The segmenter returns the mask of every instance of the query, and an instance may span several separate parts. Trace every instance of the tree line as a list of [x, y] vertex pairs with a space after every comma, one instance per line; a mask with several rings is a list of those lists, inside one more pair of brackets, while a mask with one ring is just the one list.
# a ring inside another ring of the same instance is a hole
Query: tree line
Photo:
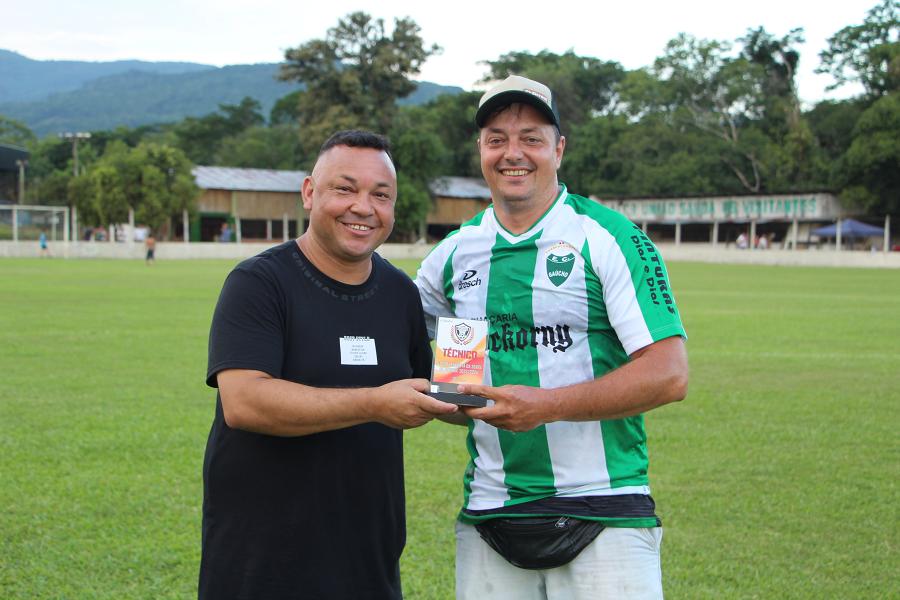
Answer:
[[[835, 88], [857, 81], [864, 93], [844, 101], [825, 100], [807, 109], [799, 101], [795, 82], [804, 32], [797, 28], [780, 37], [758, 27], [734, 41], [700, 39], [684, 33], [672, 39], [651, 66], [627, 71], [617, 62], [565, 52], [511, 52], [485, 62], [484, 83], [517, 73], [547, 83], [556, 94], [568, 147], [559, 177], [573, 190], [586, 195], [615, 196], [771, 193], [831, 189], [849, 208], [877, 217], [900, 209], [900, 1], [883, 0], [869, 11], [863, 23], [838, 30], [820, 54], [817, 72], [832, 74]], [[321, 142], [334, 130], [360, 127], [389, 134], [398, 171], [397, 235], [412, 236], [431, 205], [427, 182], [439, 175], [480, 177], [473, 112], [481, 92], [448, 93], [417, 107], [396, 104], [415, 89], [410, 79], [439, 47], [425, 43], [411, 18], [395, 19], [389, 32], [383, 20], [358, 11], [341, 19], [325, 36], [286, 51], [279, 78], [303, 83], [305, 88], [281, 98], [266, 116], [251, 97], [202, 117], [190, 117], [176, 123], [94, 132], [79, 144], [78, 176], [73, 175], [71, 143], [54, 137], [37, 139], [24, 125], [0, 116], [0, 142], [25, 146], [30, 152], [28, 202], [76, 205], [83, 220], [103, 225], [121, 221], [132, 207], [138, 220], [156, 228], [169, 218], [194, 209], [198, 192], [189, 173], [193, 164], [278, 169], [309, 169]]]

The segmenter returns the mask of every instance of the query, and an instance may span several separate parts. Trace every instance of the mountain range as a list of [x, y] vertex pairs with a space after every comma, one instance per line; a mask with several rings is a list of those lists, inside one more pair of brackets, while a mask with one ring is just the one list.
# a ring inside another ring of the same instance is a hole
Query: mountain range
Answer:
[[[0, 49], [0, 114], [24, 123], [39, 136], [66, 131], [93, 131], [179, 121], [188, 116], [200, 116], [216, 111], [220, 104], [237, 104], [245, 97], [252, 97], [260, 103], [265, 116], [279, 98], [300, 88], [299, 83], [278, 81], [276, 77], [280, 67], [279, 63], [269, 63], [218, 67], [191, 62], [152, 62], [131, 60], [106, 62], [33, 60], [13, 51]], [[460, 93], [462, 88], [417, 81], [417, 90], [402, 100], [401, 104], [422, 104], [443, 93]]]

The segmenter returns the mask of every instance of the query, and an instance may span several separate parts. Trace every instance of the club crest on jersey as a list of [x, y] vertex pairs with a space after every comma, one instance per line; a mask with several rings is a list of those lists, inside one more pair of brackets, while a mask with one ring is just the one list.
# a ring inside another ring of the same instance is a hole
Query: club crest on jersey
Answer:
[[546, 265], [548, 278], [554, 286], [558, 287], [566, 281], [571, 273], [574, 266], [577, 252], [575, 248], [570, 244], [566, 242], [559, 242], [548, 249], [546, 253]]
[[451, 336], [454, 342], [460, 345], [465, 346], [469, 344], [474, 338], [474, 328], [465, 323], [461, 323], [454, 325], [451, 329]]

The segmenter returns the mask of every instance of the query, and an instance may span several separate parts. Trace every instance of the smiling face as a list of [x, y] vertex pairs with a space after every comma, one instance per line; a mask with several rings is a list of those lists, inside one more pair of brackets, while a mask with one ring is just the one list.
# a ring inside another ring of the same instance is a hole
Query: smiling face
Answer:
[[491, 191], [493, 201], [501, 213], [530, 215], [536, 213], [535, 219], [541, 215], [556, 197], [558, 189], [557, 172], [560, 165], [565, 145], [565, 138], [557, 138], [555, 129], [539, 111], [527, 104], [512, 104], [489, 118], [481, 130], [478, 141], [483, 175]]
[[319, 157], [311, 175], [304, 180], [302, 193], [304, 208], [308, 211], [310, 223], [308, 231], [301, 238], [301, 247], [313, 263], [326, 274], [336, 279], [350, 283], [358, 283], [359, 275], [369, 273], [371, 253], [391, 234], [394, 222], [394, 207], [397, 191], [395, 168], [387, 154], [380, 150], [339, 145], [328, 150]]

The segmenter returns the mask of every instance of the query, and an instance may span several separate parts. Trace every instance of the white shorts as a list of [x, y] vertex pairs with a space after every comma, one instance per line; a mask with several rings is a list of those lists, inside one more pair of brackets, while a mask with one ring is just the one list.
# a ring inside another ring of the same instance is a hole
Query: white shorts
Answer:
[[528, 570], [513, 566], [483, 541], [474, 526], [456, 522], [456, 596], [458, 600], [659, 600], [663, 598], [660, 553], [662, 528], [620, 528], [608, 527], [571, 562], [560, 567], [546, 570]]

